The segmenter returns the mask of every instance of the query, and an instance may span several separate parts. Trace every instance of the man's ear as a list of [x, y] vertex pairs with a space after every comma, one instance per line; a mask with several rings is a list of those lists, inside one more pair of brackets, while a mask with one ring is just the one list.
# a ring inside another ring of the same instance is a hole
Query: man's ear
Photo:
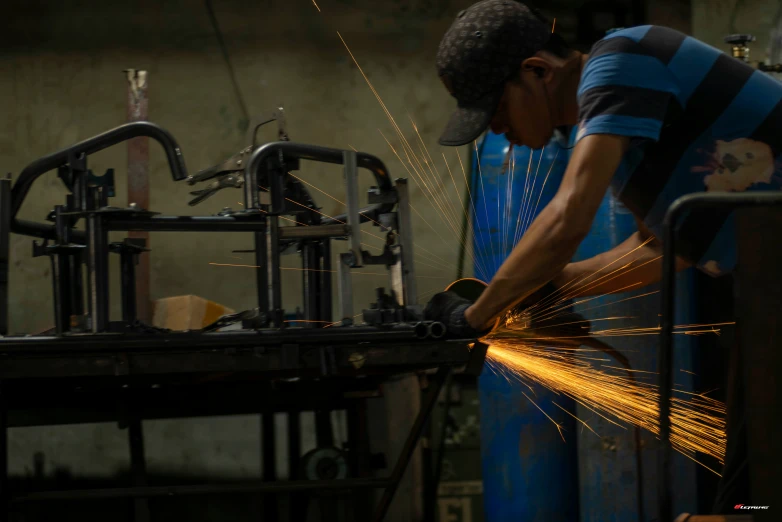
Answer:
[[538, 56], [534, 56], [529, 58], [528, 58], [522, 62], [522, 71], [530, 71], [536, 74], [538, 77], [548, 81], [551, 77], [553, 73], [553, 66], [546, 60]]

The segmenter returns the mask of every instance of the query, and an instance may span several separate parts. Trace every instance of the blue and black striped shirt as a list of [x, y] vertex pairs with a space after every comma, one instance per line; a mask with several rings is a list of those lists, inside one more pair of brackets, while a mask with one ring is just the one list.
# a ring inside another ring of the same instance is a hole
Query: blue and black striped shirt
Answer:
[[[669, 205], [683, 194], [707, 191], [781, 190], [782, 186], [782, 83], [719, 50], [671, 29], [654, 26], [642, 26], [614, 32], [594, 45], [584, 68], [578, 91], [579, 121], [575, 140], [591, 134], [612, 134], [630, 137], [632, 145], [612, 181], [612, 186], [619, 199], [659, 237], [663, 217]], [[734, 216], [713, 211], [698, 211], [684, 220], [678, 232], [683, 244], [678, 250], [692, 262], [714, 276], [732, 271], [736, 263]]]

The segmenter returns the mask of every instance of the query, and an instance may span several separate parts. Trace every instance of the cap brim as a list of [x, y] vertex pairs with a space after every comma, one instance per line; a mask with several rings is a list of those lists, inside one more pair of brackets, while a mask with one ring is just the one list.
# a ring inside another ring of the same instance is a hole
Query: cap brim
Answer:
[[485, 130], [489, 126], [498, 107], [502, 91], [498, 91], [467, 105], [461, 105], [452, 115], [446, 127], [439, 140], [440, 144], [446, 146], [459, 146], [467, 144], [477, 139]]

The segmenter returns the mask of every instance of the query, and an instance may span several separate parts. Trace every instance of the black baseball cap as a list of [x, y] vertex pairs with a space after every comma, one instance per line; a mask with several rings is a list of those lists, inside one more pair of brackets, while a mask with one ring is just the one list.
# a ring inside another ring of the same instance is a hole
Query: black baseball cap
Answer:
[[451, 117], [439, 140], [440, 145], [459, 146], [475, 140], [489, 125], [498, 107], [506, 83], [518, 70], [522, 61], [532, 56], [544, 47], [551, 35], [551, 26], [540, 14], [522, 3], [512, 0], [483, 0], [460, 12], [441, 41], [437, 55], [438, 74], [448, 90], [457, 99], [458, 107]]

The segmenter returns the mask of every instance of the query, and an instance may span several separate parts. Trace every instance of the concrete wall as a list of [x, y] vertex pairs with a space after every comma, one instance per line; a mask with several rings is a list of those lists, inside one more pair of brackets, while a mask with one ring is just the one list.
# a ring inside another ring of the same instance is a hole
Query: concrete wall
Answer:
[[692, 4], [693, 22], [693, 36], [716, 47], [729, 51], [729, 47], [723, 42], [723, 37], [729, 34], [742, 33], [749, 33], [756, 37], [757, 41], [751, 44], [751, 58], [756, 61], [766, 61], [770, 41], [771, 31], [778, 26], [782, 17], [782, 3], [778, 0], [693, 0]]
[[[215, 164], [246, 145], [241, 125], [244, 119], [203, 1], [180, 0], [126, 4], [86, 1], [69, 3], [13, 2], [4, 17], [0, 48], [0, 98], [5, 103], [0, 128], [0, 155], [3, 169], [16, 174], [32, 160], [124, 122], [126, 90], [123, 68], [149, 70], [150, 119], [171, 131], [178, 140], [191, 172]], [[435, 173], [455, 205], [458, 199], [435, 140], [454, 104], [437, 79], [433, 59], [440, 38], [458, 10], [470, 4], [470, 0], [457, 1], [373, 3], [344, 0], [321, 2], [320, 13], [312, 2], [256, 1], [215, 1], [215, 11], [251, 118], [281, 103], [286, 106], [291, 139], [331, 147], [359, 149], [381, 156], [394, 177], [410, 177], [379, 133], [379, 128], [400, 151], [400, 143], [382, 110], [337, 36], [339, 30], [412, 144], [418, 148], [408, 115], [414, 118], [440, 175]], [[208, 266], [208, 261], [243, 263], [230, 250], [250, 247], [250, 237], [240, 234], [208, 235], [152, 234], [152, 298], [195, 293], [239, 310], [253, 305], [254, 287], [249, 283], [247, 269]], [[46, 259], [32, 259], [30, 238], [12, 238], [11, 330], [30, 333], [52, 325], [49, 268]], [[453, 235], [413, 182], [413, 205], [448, 242], [444, 243], [421, 219], [416, 219], [415, 241], [447, 262], [448, 270], [420, 255], [420, 292], [437, 289], [455, 276], [456, 244]], [[161, 149], [151, 143], [151, 209], [166, 214], [212, 214], [227, 206], [237, 208], [241, 192], [228, 190], [194, 209], [187, 206], [189, 187], [171, 182]], [[24, 218], [40, 220], [66, 193], [53, 173], [35, 185], [21, 214]], [[125, 177], [126, 147], [121, 145], [91, 157], [91, 166], [98, 174], [110, 167], [117, 168], [119, 206], [126, 203]], [[340, 168], [306, 164], [301, 176], [344, 202]], [[300, 273], [284, 272], [284, 305], [292, 311], [300, 303]], [[373, 287], [386, 284], [384, 277], [361, 276], [356, 303], [365, 306], [371, 299]], [[340, 204], [314, 191], [327, 215], [343, 211]], [[113, 318], [119, 315], [118, 277], [113, 279]], [[450, 164], [458, 169], [456, 150], [446, 150]], [[378, 239], [365, 235], [368, 245], [382, 244]], [[463, 186], [461, 171], [454, 172], [459, 189]], [[298, 267], [298, 258], [290, 258], [285, 266]], [[362, 190], [371, 184], [367, 175]]]
[[[125, 122], [126, 67], [149, 71], [150, 119], [171, 131], [178, 140], [191, 173], [211, 165], [246, 146], [242, 113], [203, 1], [190, 0], [122, 2], [6, 2], [0, 26], [0, 163], [2, 170], [16, 174], [35, 159]], [[435, 142], [454, 105], [435, 75], [434, 58], [438, 42], [457, 12], [472, 0], [377, 2], [326, 0], [319, 2], [320, 12], [310, 1], [230, 0], [213, 3], [250, 117], [284, 103], [292, 140], [345, 149], [352, 147], [381, 156], [394, 177], [410, 177], [379, 132], [379, 128], [399, 151], [401, 145], [385, 115], [337, 36], [339, 31], [412, 144], [417, 147], [408, 114], [414, 119], [438, 171], [433, 175], [458, 210], [464, 181], [454, 149], [441, 151]], [[254, 284], [246, 269], [209, 266], [209, 262], [252, 264], [250, 257], [230, 253], [251, 246], [251, 238], [240, 234], [209, 235], [152, 234], [152, 298], [194, 293], [240, 310], [254, 305]], [[256, 476], [260, 469], [257, 416], [209, 420], [145, 422], [150, 470]], [[10, 472], [31, 472], [34, 452], [45, 452], [48, 470], [63, 465], [77, 473], [110, 474], [129, 462], [126, 434], [111, 425], [13, 429], [10, 433]], [[14, 236], [11, 245], [11, 331], [38, 332], [53, 325], [49, 262], [31, 257], [31, 238]], [[420, 294], [438, 290], [455, 277], [458, 240], [413, 182], [415, 243], [432, 253], [417, 257]], [[151, 210], [171, 215], [212, 214], [241, 200], [241, 192], [227, 190], [194, 209], [187, 206], [189, 187], [171, 181], [161, 149], [151, 143]], [[64, 203], [65, 189], [52, 172], [35, 185], [20, 217], [41, 221], [54, 205]], [[99, 174], [110, 167], [117, 168], [117, 207], [126, 205], [126, 147], [121, 145], [91, 156], [89, 165]], [[344, 202], [340, 167], [304, 163], [300, 176]], [[387, 286], [385, 277], [355, 276], [357, 312], [372, 300], [374, 286]], [[283, 274], [284, 306], [291, 310], [301, 303], [300, 273], [287, 271]], [[326, 215], [343, 212], [339, 204], [313, 190]], [[118, 266], [114, 264], [112, 316], [119, 319]], [[447, 153], [458, 191], [444, 166], [442, 152]], [[298, 267], [298, 258], [292, 256], [283, 266]], [[377, 246], [381, 241], [368, 235], [366, 243]], [[371, 184], [365, 175], [360, 194]]]

